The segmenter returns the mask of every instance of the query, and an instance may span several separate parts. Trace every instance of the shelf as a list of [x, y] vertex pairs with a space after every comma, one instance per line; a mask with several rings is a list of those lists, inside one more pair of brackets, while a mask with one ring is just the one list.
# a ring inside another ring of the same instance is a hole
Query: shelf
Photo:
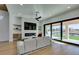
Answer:
[[20, 26], [22, 25], [12, 24], [15, 26]]
[[20, 30], [22, 29], [18, 29], [14, 28], [14, 30]]
[[21, 25], [16, 24], [12, 24], [14, 25], [14, 28], [12, 29], [16, 30], [21, 31]]

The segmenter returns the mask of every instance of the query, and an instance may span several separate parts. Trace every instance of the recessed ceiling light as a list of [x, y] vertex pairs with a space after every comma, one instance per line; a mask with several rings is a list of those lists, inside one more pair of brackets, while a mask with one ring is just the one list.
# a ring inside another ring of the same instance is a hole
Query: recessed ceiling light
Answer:
[[68, 6], [67, 8], [70, 9], [72, 7]]

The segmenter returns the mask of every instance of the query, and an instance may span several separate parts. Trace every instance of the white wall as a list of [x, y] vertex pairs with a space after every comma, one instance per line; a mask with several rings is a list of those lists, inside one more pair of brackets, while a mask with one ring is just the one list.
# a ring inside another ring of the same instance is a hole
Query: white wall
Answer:
[[62, 14], [59, 16], [52, 18], [47, 19], [43, 21], [41, 21], [42, 26], [41, 24], [42, 28], [42, 33], [44, 34], [43, 30], [44, 31], [43, 25], [49, 23], [59, 21], [68, 19], [76, 17], [79, 17], [79, 9], [75, 9], [75, 10], [70, 11]]
[[[39, 22], [34, 19], [30, 18], [22, 18], [22, 39], [26, 38], [25, 35], [25, 33], [36, 33], [36, 37], [38, 33], [38, 30]], [[24, 22], [29, 22], [38, 24], [37, 25], [37, 30], [24, 30]]]
[[[13, 40], [13, 33], [17, 32], [19, 32], [12, 29], [14, 28], [13, 24], [16, 24], [21, 25], [22, 29], [21, 31], [22, 35], [22, 39], [27, 37], [24, 36], [25, 33], [34, 33], [38, 34], [38, 30], [39, 22], [34, 19], [30, 18], [26, 18], [22, 17], [22, 19], [20, 19], [15, 16], [11, 13], [10, 14], [9, 18], [10, 16], [9, 20], [10, 18], [9, 22], [10, 26], [9, 27], [10, 31], [9, 32], [9, 41], [12, 42]], [[37, 30], [27, 30], [29, 31], [25, 30], [24, 29], [24, 22], [28, 22], [37, 23]]]
[[5, 11], [0, 10], [0, 16], [3, 16], [3, 19], [0, 18], [0, 41], [9, 41], [9, 13]]
[[[19, 7], [21, 5], [16, 5], [16, 6], [15, 5], [9, 5], [9, 4], [7, 4], [7, 7], [10, 14], [9, 18], [10, 20], [9, 20], [9, 24], [11, 25], [9, 26], [9, 41], [13, 41], [13, 32], [17, 32], [13, 30], [13, 24], [17, 23], [18, 24], [18, 23], [21, 23], [22, 26], [22, 38], [25, 38], [24, 35], [25, 32], [35, 32], [38, 33], [38, 29], [36, 31], [25, 31], [25, 30], [23, 30], [24, 28], [23, 27], [25, 27], [23, 25], [24, 25], [23, 22], [26, 21], [26, 22], [33, 22], [36, 23], [39, 25], [38, 21], [36, 21], [35, 19], [31, 19], [30, 17], [32, 17], [34, 15], [30, 14], [30, 16], [29, 16], [28, 11], [27, 11], [28, 9], [26, 9], [26, 12], [23, 11], [22, 8]], [[28, 18], [22, 18], [21, 22], [20, 22], [21, 21], [16, 19], [16, 16], [18, 16], [18, 15], [20, 12], [23, 12], [22, 14], [24, 15], [19, 15], [20, 17], [23, 17], [24, 16], [24, 17], [28, 17]], [[32, 12], [32, 9], [29, 9]], [[25, 16], [25, 12], [27, 16]], [[14, 8], [13, 6], [15, 6]], [[31, 8], [30, 6], [29, 8]], [[16, 16], [13, 15], [16, 15]], [[37, 27], [38, 28], [38, 26]], [[28, 7], [27, 7], [28, 8]], [[25, 10], [25, 9], [24, 10]], [[26, 12], [27, 12], [27, 13]]]
[[20, 19], [12, 14], [13, 13], [10, 13], [9, 18], [9, 41], [12, 42], [13, 40], [13, 34], [16, 33], [21, 33], [21, 31], [14, 30], [14, 24], [21, 25], [21, 19]]
[[[14, 16], [15, 19], [13, 21], [13, 29], [17, 27], [15, 25], [14, 27], [14, 23], [16, 25], [21, 25], [21, 18], [19, 17]], [[17, 30], [13, 30], [13, 33], [21, 33], [21, 31]]]
[[[20, 31], [16, 31], [12, 29], [14, 28], [13, 24], [16, 24], [21, 25], [21, 29], [23, 29], [21, 31], [22, 35], [22, 39], [26, 38], [24, 34], [27, 33], [36, 33], [36, 35], [40, 32], [38, 30], [39, 22], [34, 19], [30, 18], [26, 18], [22, 17], [22, 19], [20, 19], [15, 16], [11, 14], [10, 15], [10, 19], [9, 22], [10, 26], [9, 30], [10, 28], [9, 38], [10, 40], [8, 41], [13, 41], [13, 33], [16, 33]], [[37, 30], [24, 30], [24, 22], [28, 22], [37, 23]]]
[[14, 24], [21, 25], [21, 17], [14, 16], [15, 20], [14, 18]]

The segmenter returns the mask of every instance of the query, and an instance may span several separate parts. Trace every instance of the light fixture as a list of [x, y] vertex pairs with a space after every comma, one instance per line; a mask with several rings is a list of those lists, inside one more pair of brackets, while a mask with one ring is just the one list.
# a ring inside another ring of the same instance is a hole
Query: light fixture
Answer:
[[70, 9], [72, 7], [68, 6], [67, 8]]
[[39, 15], [39, 11], [36, 11], [35, 14], [35, 18], [38, 22], [40, 18], [43, 18]]

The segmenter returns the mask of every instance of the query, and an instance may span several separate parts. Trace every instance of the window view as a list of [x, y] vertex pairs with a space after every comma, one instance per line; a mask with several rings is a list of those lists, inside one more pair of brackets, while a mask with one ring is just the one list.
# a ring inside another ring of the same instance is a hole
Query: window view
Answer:
[[69, 31], [67, 24], [63, 24], [63, 39], [66, 40], [64, 39], [69, 39], [69, 35], [68, 31]]
[[60, 36], [61, 38], [60, 33], [61, 35], [60, 30], [61, 32], [60, 27], [60, 23], [55, 23], [57, 24], [52, 24], [52, 38], [60, 40]]
[[62, 34], [62, 41], [69, 42], [77, 44], [79, 44], [79, 19], [74, 20], [66, 21], [62, 22], [62, 33], [61, 30], [61, 23], [56, 23], [52, 24], [52, 30], [51, 29], [51, 27], [50, 29], [51, 25], [46, 25], [45, 28], [45, 36], [47, 36], [51, 37], [51, 33], [52, 31], [52, 38], [54, 39], [61, 40], [61, 32]]
[[66, 41], [74, 43], [79, 44], [79, 19], [75, 20], [63, 22], [63, 40]]
[[51, 34], [50, 25], [46, 25], [45, 28], [45, 36], [47, 36], [51, 37]]

